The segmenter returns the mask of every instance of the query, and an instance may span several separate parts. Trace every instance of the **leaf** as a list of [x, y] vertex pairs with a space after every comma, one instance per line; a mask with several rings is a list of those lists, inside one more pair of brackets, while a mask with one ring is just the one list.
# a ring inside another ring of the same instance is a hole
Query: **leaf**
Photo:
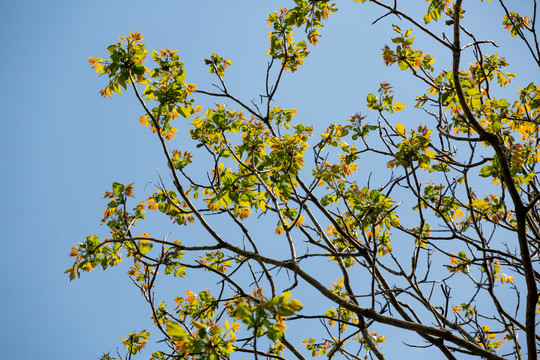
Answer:
[[187, 339], [187, 332], [183, 329], [181, 325], [172, 321], [167, 321], [166, 324], [166, 331], [167, 333], [173, 340], [178, 341], [182, 341], [186, 339]]
[[489, 206], [489, 205], [485, 200], [481, 199], [476, 199], [472, 201], [472, 205], [477, 208], [481, 210], [484, 210], [488, 208]]
[[294, 299], [289, 302], [289, 307], [295, 312], [297, 312], [303, 309], [303, 306], [298, 300]]
[[120, 195], [124, 192], [125, 188], [123, 184], [116, 182], [114, 182], [112, 186], [114, 194]]
[[186, 108], [182, 106], [178, 106], [177, 110], [183, 117], [187, 119], [188, 118], [191, 116], [191, 112]]
[[395, 102], [393, 103], [392, 104], [393, 110], [400, 112], [402, 108], [403, 109], [406, 108], [406, 105], [402, 104], [404, 103], [399, 102]]
[[377, 99], [375, 95], [371, 93], [369, 95], [368, 93], [367, 99], [368, 103], [373, 103], [377, 101]]
[[435, 158], [436, 154], [433, 152], [429, 150], [426, 150], [424, 153], [426, 156], [427, 157], [431, 159]]
[[202, 323], [198, 322], [194, 320], [191, 321], [193, 325], [194, 326], [199, 330], [206, 328], [206, 325]]
[[71, 281], [75, 279], [75, 272], [74, 268], [70, 268], [68, 269], [63, 273], [69, 273], [69, 277], [70, 281]]
[[486, 165], [482, 167], [480, 172], [479, 175], [479, 176], [484, 177], [489, 177], [493, 175], [494, 174], [494, 170], [492, 166]]
[[396, 131], [400, 136], [405, 137], [405, 128], [403, 124], [399, 123], [397, 123], [395, 127], [396, 127]]

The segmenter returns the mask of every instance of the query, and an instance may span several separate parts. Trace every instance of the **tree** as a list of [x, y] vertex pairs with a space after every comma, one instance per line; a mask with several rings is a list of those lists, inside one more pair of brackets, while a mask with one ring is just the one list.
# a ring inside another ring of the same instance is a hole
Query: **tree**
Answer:
[[[427, 88], [416, 97], [416, 107], [425, 111], [418, 127], [396, 122], [405, 105], [395, 100], [391, 85], [383, 82], [376, 93], [367, 95], [368, 116], [354, 115], [346, 122], [330, 125], [320, 138], [312, 136], [313, 128], [293, 121], [296, 110], [277, 107], [274, 100], [283, 75], [297, 71], [309, 54], [309, 47], [318, 43], [323, 22], [338, 9], [330, 1], [294, 0], [292, 8], [269, 14], [270, 36], [265, 92], [261, 102], [244, 102], [228, 90], [224, 74], [232, 62], [214, 54], [205, 61], [217, 82], [218, 92], [202, 90], [189, 82], [176, 50], [152, 50], [153, 70], [147, 64], [148, 53], [140, 33], [134, 32], [108, 48], [110, 58], [90, 58], [90, 66], [110, 80], [101, 93], [105, 98], [130, 87], [144, 109], [138, 122], [151, 129], [161, 144], [172, 182], [159, 181], [156, 192], [133, 206], [134, 186], [115, 182], [105, 196], [109, 202], [101, 220], [111, 231], [106, 239], [91, 235], [70, 250], [76, 262], [67, 272], [72, 280], [84, 271], [115, 266], [122, 262], [122, 252], [132, 263], [128, 273], [148, 303], [163, 348], [152, 355], [153, 359], [225, 359], [239, 353], [256, 358], [304, 358], [310, 354], [331, 357], [384, 359], [384, 333], [391, 327], [407, 335], [415, 345], [435, 348], [448, 359], [479, 357], [489, 359], [537, 359], [536, 315], [539, 307], [537, 283], [540, 245], [540, 183], [538, 179], [540, 90], [532, 81], [510, 97], [504, 88], [516, 75], [504, 71], [508, 61], [492, 51], [496, 42], [478, 38], [462, 25], [468, 14], [461, 0], [429, 0], [424, 20], [418, 20], [395, 2], [360, 1], [385, 10], [384, 18], [391, 17], [436, 43], [447, 55], [452, 68], [435, 68], [434, 59], [424, 50], [415, 48], [412, 30], [393, 25], [396, 36], [381, 50], [384, 63], [408, 72]], [[145, 219], [145, 208], [160, 212], [182, 227], [201, 226], [207, 237], [187, 242], [133, 232], [136, 224]], [[169, 306], [155, 298], [154, 288], [159, 273], [178, 278], [203, 272], [218, 280], [213, 289], [196, 293], [188, 289]], [[501, 0], [496, 4], [506, 13], [501, 21], [512, 37], [522, 42], [531, 61], [540, 67], [540, 48], [536, 31], [536, 0], [531, 17], [521, 16]], [[373, 186], [359, 178], [357, 169], [368, 165], [363, 159], [387, 164], [388, 182]], [[151, 333], [144, 330], [123, 339], [129, 358], [141, 351]], [[172, 150], [180, 116], [189, 120], [192, 144]], [[300, 287], [317, 294], [320, 307], [305, 311]], [[202, 110], [195, 102], [197, 96], [209, 96], [228, 103]], [[285, 329], [305, 322], [322, 326], [299, 335]], [[261, 241], [270, 226], [275, 233], [271, 249]], [[296, 29], [306, 39], [298, 42], [292, 35]], [[462, 55], [473, 59], [467, 67], [462, 64]], [[191, 165], [195, 157], [199, 166]]]

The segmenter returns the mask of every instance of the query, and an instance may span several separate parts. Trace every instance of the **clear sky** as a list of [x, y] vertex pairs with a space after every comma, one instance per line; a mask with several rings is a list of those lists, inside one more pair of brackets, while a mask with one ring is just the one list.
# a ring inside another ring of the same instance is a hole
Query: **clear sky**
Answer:
[[[125, 266], [106, 272], [96, 271], [70, 283], [63, 270], [71, 266], [68, 249], [89, 234], [105, 234], [99, 223], [105, 204], [101, 194], [115, 181], [136, 184], [136, 194], [142, 200], [154, 190], [149, 183], [157, 181], [157, 169], [166, 169], [156, 141], [136, 120], [142, 114], [131, 93], [103, 100], [98, 93], [107, 80], [94, 76], [88, 65], [87, 56], [106, 56], [106, 47], [131, 30], [141, 31], [149, 48], [177, 48], [188, 72], [187, 79], [203, 89], [210, 89], [213, 81], [203, 61], [212, 51], [235, 61], [227, 76], [232, 91], [246, 101], [257, 98], [263, 89], [267, 56], [267, 14], [290, 2], [264, 0], [234, 1], [126, 0], [66, 1], [11, 0], [2, 2], [0, 23], [2, 78], [0, 97], [3, 125], [0, 134], [0, 186], [2, 205], [0, 211], [3, 236], [0, 256], [1, 296], [0, 359], [95, 359], [104, 351], [114, 350], [119, 344], [118, 338], [136, 329], [152, 328], [145, 303], [128, 279]], [[365, 96], [376, 90], [380, 81], [389, 81], [396, 86], [396, 98], [412, 107], [414, 91], [420, 87], [408, 74], [381, 64], [380, 49], [393, 36], [390, 25], [399, 21], [389, 17], [374, 26], [369, 24], [382, 14], [370, 6], [342, 0], [336, 2], [340, 10], [327, 24], [320, 43], [297, 74], [287, 75], [277, 99], [280, 106], [299, 108], [298, 121], [316, 125], [319, 131], [332, 122], [345, 121], [351, 113], [366, 112]], [[524, 49], [518, 42], [499, 52], [506, 56], [519, 77], [515, 84], [523, 86], [540, 76], [519, 54]], [[478, 30], [482, 36], [509, 39], [501, 27], [482, 27], [495, 16], [479, 1], [468, 1], [476, 15], [465, 25]], [[427, 50], [438, 58], [450, 55], [419, 35], [417, 42], [434, 47]], [[154, 217], [154, 227], [163, 234], [169, 231], [167, 222]], [[198, 104], [205, 106], [213, 103], [208, 98], [197, 97]], [[402, 2], [424, 8], [425, 0]], [[179, 294], [190, 285], [181, 283], [176, 285]], [[448, 61], [441, 58], [440, 64], [448, 65]]]

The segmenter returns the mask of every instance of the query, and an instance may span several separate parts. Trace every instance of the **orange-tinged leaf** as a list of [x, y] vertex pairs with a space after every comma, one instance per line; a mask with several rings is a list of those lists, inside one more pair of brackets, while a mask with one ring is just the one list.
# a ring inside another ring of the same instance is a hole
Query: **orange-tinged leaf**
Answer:
[[74, 268], [70, 268], [68, 269], [63, 273], [67, 273], [71, 274], [69, 276], [70, 281], [74, 279], [75, 277], [75, 272]]
[[127, 185], [125, 190], [126, 196], [130, 197], [134, 197], [133, 192], [133, 187], [134, 183], [130, 183], [132, 184]]
[[146, 127], [148, 127], [150, 124], [150, 122], [148, 118], [148, 115], [144, 115], [140, 117], [139, 118], [139, 123], [145, 126]]

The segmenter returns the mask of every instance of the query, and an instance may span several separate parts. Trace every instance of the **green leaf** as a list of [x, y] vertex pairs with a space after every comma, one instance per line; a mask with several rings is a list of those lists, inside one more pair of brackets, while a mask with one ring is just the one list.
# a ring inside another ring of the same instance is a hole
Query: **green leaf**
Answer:
[[492, 166], [486, 165], [482, 167], [480, 172], [479, 175], [480, 176], [484, 177], [488, 177], [492, 176], [493, 172], [493, 170]]
[[406, 70], [408, 69], [408, 65], [405, 61], [399, 60], [398, 63], [398, 67], [402, 70]]
[[123, 184], [116, 182], [114, 182], [112, 186], [113, 190], [113, 192], [117, 195], [122, 195], [125, 190], [125, 186]]
[[187, 332], [183, 329], [181, 325], [172, 321], [167, 321], [166, 324], [166, 331], [169, 336], [174, 340], [177, 341], [181, 341], [186, 340], [188, 336]]
[[177, 110], [183, 117], [187, 119], [188, 118], [191, 116], [191, 111], [183, 106], [178, 106]]

